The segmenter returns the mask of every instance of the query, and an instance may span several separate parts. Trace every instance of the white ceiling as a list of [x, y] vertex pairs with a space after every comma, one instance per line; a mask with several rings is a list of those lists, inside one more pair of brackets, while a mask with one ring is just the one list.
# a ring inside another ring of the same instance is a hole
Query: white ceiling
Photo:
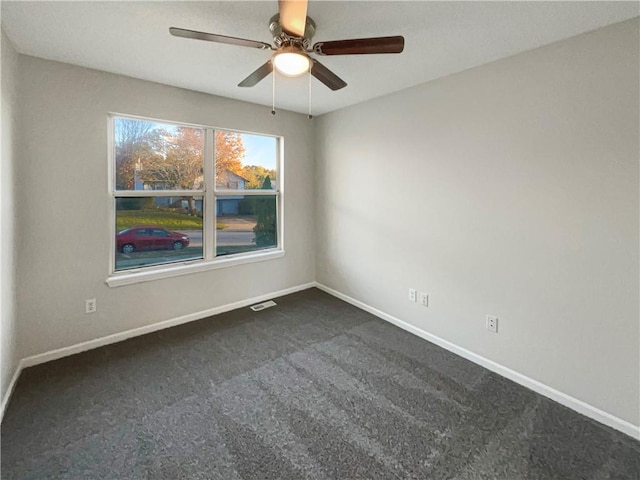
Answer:
[[[2, 0], [1, 5], [2, 27], [20, 53], [73, 64], [265, 105], [271, 105], [271, 76], [252, 88], [236, 87], [239, 82], [269, 58], [267, 51], [173, 37], [167, 32], [171, 26], [271, 42], [267, 21], [277, 10], [277, 1], [153, 2], [126, 1], [32, 2]], [[639, 15], [640, 4], [636, 2], [431, 2], [424, 1], [396, 2], [363, 1], [348, 2], [309, 0], [308, 14], [318, 24], [314, 41], [401, 34], [405, 37], [405, 52], [397, 55], [342, 56], [320, 57], [320, 61], [348, 83], [346, 88], [334, 93], [314, 79], [312, 83], [312, 111], [318, 115], [531, 49]], [[306, 113], [308, 108], [308, 78], [293, 79], [277, 77], [276, 104], [279, 108]]]

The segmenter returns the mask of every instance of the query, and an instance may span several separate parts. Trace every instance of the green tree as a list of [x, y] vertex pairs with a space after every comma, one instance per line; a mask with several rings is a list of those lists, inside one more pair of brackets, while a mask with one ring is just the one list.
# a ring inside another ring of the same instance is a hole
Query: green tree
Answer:
[[[261, 247], [274, 246], [277, 244], [277, 232], [276, 209], [276, 197], [271, 195], [266, 195], [256, 198], [256, 210], [257, 220], [254, 229], [255, 241], [256, 245]], [[272, 189], [270, 178], [267, 174], [261, 187], [263, 189]]]

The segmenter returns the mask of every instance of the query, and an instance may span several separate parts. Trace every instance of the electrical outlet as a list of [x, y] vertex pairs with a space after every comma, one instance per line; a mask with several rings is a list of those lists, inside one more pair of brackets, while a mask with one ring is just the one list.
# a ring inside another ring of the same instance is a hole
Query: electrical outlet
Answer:
[[490, 331], [494, 333], [498, 333], [498, 318], [494, 316], [488, 315], [486, 317], [486, 328]]
[[97, 303], [95, 298], [91, 299], [87, 299], [85, 302], [85, 312], [86, 314], [95, 313], [97, 310]]
[[427, 307], [429, 306], [429, 296], [427, 293], [423, 292], [419, 292], [419, 303], [424, 306]]
[[415, 289], [411, 288], [410, 287], [408, 297], [410, 302], [416, 302], [417, 300], [417, 292]]

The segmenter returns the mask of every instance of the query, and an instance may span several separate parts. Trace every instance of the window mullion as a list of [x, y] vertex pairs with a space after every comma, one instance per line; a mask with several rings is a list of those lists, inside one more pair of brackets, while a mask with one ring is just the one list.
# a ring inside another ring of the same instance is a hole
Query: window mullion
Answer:
[[204, 167], [205, 192], [204, 213], [204, 230], [203, 234], [205, 250], [205, 259], [212, 260], [215, 258], [216, 247], [215, 243], [216, 237], [216, 202], [214, 190], [215, 186], [214, 153], [215, 144], [214, 139], [214, 130], [207, 128], [205, 132]]
[[277, 190], [269, 190], [247, 189], [243, 190], [223, 189], [217, 189], [215, 193], [220, 196], [233, 196], [237, 195], [248, 196], [261, 196], [272, 195], [277, 196], [280, 192]]
[[172, 197], [193, 196], [197, 197], [202, 196], [206, 193], [202, 190], [116, 190], [113, 194], [114, 197]]

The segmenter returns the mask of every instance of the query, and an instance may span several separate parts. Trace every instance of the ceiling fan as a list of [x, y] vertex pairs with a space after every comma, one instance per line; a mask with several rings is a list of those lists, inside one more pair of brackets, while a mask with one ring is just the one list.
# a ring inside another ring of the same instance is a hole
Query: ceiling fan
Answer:
[[238, 84], [241, 87], [252, 87], [272, 72], [274, 67], [279, 72], [287, 76], [297, 76], [308, 72], [333, 91], [346, 87], [347, 83], [309, 54], [325, 56], [336, 55], [401, 53], [404, 48], [404, 38], [400, 36], [377, 37], [319, 42], [312, 45], [311, 42], [316, 30], [315, 22], [307, 16], [307, 0], [278, 0], [279, 12], [269, 20], [269, 29], [273, 36], [273, 45], [263, 42], [173, 27], [168, 30], [174, 36], [274, 51], [270, 59]]

